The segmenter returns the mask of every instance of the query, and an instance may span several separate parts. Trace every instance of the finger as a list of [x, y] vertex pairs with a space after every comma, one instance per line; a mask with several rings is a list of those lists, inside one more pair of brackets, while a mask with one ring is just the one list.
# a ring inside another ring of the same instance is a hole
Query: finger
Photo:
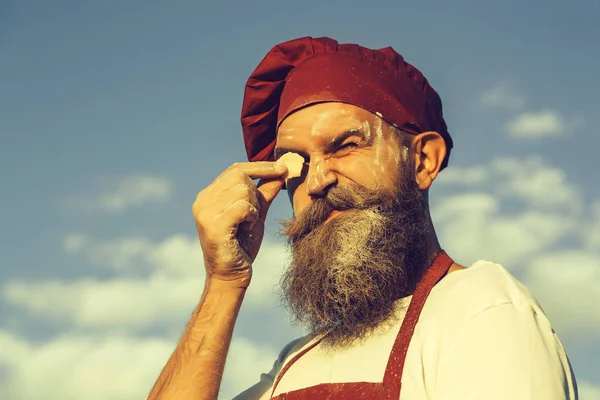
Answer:
[[281, 190], [284, 184], [284, 181], [280, 179], [261, 179], [257, 185], [258, 190], [259, 212], [259, 218], [264, 221], [266, 220], [266, 216], [270, 206], [272, 202]]
[[232, 165], [228, 170], [235, 169], [239, 169], [252, 179], [259, 179], [282, 178], [287, 172], [287, 167], [282, 163], [262, 161], [264, 162], [239, 162]]
[[237, 184], [230, 188], [223, 191], [227, 193], [224, 195], [233, 200], [243, 199], [248, 201], [252, 205], [259, 210], [260, 204], [257, 196], [256, 189], [256, 185], [251, 181], [248, 183], [241, 183]]
[[224, 220], [228, 226], [234, 228], [234, 234], [237, 230], [238, 226], [244, 222], [253, 223], [257, 220], [259, 213], [257, 209], [251, 204], [247, 200], [241, 199], [232, 204], [220, 213], [217, 217], [218, 220]]
[[[252, 190], [255, 190], [256, 185], [252, 179], [240, 169], [232, 166], [226, 170], [206, 189], [206, 193], [202, 193], [204, 198], [211, 202], [219, 202], [223, 207], [222, 200], [225, 196], [231, 196], [231, 190], [239, 185], [245, 185]], [[244, 189], [240, 188], [238, 192], [239, 194]], [[241, 196], [235, 196], [239, 198]]]

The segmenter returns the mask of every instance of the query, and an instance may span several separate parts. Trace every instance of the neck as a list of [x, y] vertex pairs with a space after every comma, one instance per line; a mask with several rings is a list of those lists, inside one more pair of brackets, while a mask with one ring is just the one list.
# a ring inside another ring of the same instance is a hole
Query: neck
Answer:
[[427, 235], [425, 240], [426, 244], [426, 260], [425, 265], [422, 266], [421, 273], [421, 277], [431, 265], [433, 261], [436, 256], [442, 249], [441, 247], [431, 220], [429, 220], [429, 234]]

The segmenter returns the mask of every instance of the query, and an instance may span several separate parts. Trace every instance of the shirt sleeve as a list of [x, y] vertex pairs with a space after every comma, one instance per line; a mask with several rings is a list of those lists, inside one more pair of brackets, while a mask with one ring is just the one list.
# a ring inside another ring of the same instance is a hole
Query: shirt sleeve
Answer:
[[469, 319], [465, 326], [453, 334], [458, 335], [446, 355], [441, 357], [434, 400], [473, 400], [478, 399], [497, 400], [514, 399], [577, 400], [577, 390], [575, 378], [567, 356], [561, 343], [543, 312], [529, 304], [519, 305], [505, 303], [487, 309]]
[[288, 343], [281, 351], [278, 357], [275, 361], [271, 370], [267, 373], [262, 373], [258, 382], [233, 398], [232, 400], [264, 400], [269, 399], [274, 381], [284, 362], [294, 348], [302, 339], [300, 338]]

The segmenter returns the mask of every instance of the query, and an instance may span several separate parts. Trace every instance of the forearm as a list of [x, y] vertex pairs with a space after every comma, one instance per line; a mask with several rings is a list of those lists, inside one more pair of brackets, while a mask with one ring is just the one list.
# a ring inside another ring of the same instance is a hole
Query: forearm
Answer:
[[147, 400], [200, 400], [217, 399], [219, 389], [235, 322], [245, 293], [244, 289], [229, 287], [217, 281], [207, 281], [203, 296], [186, 327], [178, 345], [162, 371]]

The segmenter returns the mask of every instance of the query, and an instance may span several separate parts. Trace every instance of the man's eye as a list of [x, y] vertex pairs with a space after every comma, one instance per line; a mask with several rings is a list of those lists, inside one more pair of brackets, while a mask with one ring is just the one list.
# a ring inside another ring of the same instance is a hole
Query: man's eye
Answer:
[[353, 142], [349, 142], [337, 148], [336, 152], [344, 150], [347, 150], [358, 147], [358, 144]]

